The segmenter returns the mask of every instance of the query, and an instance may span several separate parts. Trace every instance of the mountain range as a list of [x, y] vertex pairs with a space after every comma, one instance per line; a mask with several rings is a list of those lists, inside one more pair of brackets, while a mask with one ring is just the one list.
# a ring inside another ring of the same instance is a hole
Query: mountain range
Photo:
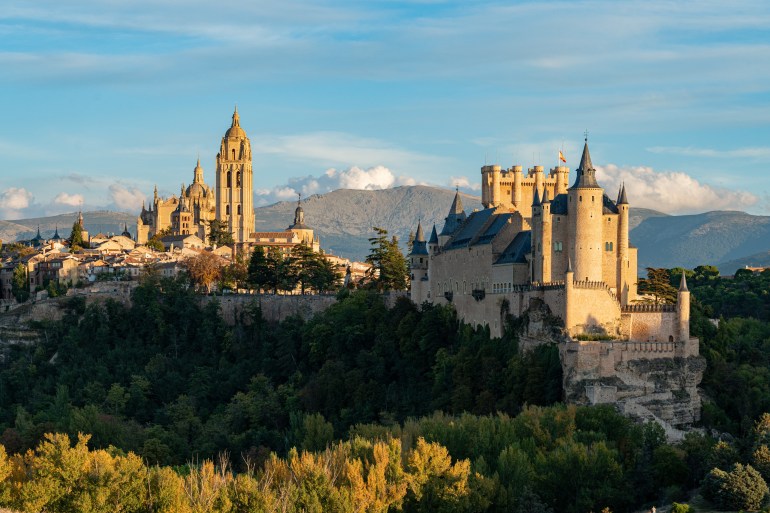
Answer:
[[[729, 274], [746, 265], [770, 267], [770, 216], [760, 216], [734, 211], [716, 211], [690, 215], [669, 215], [649, 209], [630, 208], [630, 241], [638, 250], [638, 267], [643, 272], [646, 267], [693, 267], [705, 264], [718, 266], [723, 274]], [[426, 186], [403, 186], [384, 190], [337, 190], [326, 194], [310, 196], [301, 202], [307, 224], [314, 228], [321, 240], [321, 246], [328, 252], [356, 260], [363, 260], [368, 253], [374, 226], [386, 229], [404, 244], [421, 220], [427, 239], [434, 223], [440, 231], [455, 193], [450, 190]], [[43, 237], [50, 237], [58, 225], [60, 235], [67, 238], [77, 213], [56, 216], [0, 222], [0, 239], [7, 241], [29, 239], [35, 235], [39, 224]], [[121, 233], [126, 225], [131, 233], [135, 233], [136, 214], [100, 211], [83, 213], [86, 229], [92, 233]], [[255, 209], [257, 231], [284, 230], [292, 223], [297, 202], [281, 202]], [[479, 197], [460, 193], [466, 213], [482, 208]]]

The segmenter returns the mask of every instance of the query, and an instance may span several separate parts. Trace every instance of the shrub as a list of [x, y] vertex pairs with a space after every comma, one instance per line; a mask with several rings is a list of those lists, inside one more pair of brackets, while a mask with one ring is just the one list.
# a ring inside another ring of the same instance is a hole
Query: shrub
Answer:
[[744, 466], [736, 462], [729, 473], [717, 468], [712, 469], [705, 478], [703, 492], [705, 497], [713, 503], [718, 508], [724, 510], [758, 510], [768, 492], [768, 487], [759, 472], [749, 465]]

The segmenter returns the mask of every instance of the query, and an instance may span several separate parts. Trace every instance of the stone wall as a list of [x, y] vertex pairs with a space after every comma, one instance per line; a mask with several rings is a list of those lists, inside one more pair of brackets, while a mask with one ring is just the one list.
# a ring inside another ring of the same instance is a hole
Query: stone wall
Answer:
[[252, 295], [242, 294], [240, 295], [212, 296], [203, 296], [201, 301], [206, 302], [214, 300], [219, 302], [223, 319], [229, 324], [234, 324], [241, 316], [243, 312], [255, 306], [261, 308], [263, 317], [269, 321], [280, 321], [288, 317], [297, 315], [306, 320], [311, 318], [316, 314], [323, 311], [336, 302], [336, 295], [284, 295], [258, 294]]

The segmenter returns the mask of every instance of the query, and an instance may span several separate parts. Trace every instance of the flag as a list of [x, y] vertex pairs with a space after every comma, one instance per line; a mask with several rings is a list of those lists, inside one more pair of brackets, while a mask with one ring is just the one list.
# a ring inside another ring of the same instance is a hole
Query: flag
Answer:
[[559, 160], [564, 163], [566, 163], [567, 162], [564, 156], [563, 155], [562, 151], [559, 151]]

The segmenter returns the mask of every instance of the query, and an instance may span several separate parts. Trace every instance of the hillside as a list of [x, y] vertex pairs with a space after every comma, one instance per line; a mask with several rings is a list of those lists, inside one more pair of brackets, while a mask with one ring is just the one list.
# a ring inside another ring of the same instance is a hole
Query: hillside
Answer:
[[[743, 212], [729, 211], [716, 211], [692, 215], [656, 217], [648, 217], [630, 231], [630, 241], [639, 248], [638, 266], [641, 270], [647, 267], [671, 267], [680, 266], [691, 268], [703, 264], [717, 265], [759, 253], [770, 249], [770, 216], [755, 216]], [[725, 266], [724, 273], [732, 273], [735, 269]]]
[[[639, 250], [639, 268], [684, 266], [690, 268], [703, 264], [719, 265], [728, 274], [747, 264], [759, 265], [770, 263], [770, 217], [752, 215], [741, 212], [709, 212], [701, 214], [678, 216], [664, 214], [650, 209], [632, 208], [630, 215], [630, 240]], [[455, 193], [451, 190], [425, 186], [405, 186], [384, 190], [339, 190], [309, 197], [302, 201], [306, 222], [316, 230], [326, 251], [356, 260], [363, 260], [369, 252], [368, 237], [372, 236], [372, 226], [384, 227], [405, 245], [408, 235], [416, 229], [418, 219], [422, 220], [427, 238], [434, 222], [440, 230]], [[49, 217], [0, 222], [0, 240], [14, 240], [33, 237], [39, 223], [43, 236], [50, 236], [58, 224], [62, 236], [67, 237], [76, 213]], [[126, 222], [130, 232], [135, 233], [135, 214], [100, 211], [84, 213], [86, 227], [90, 232], [121, 233]], [[280, 202], [255, 209], [257, 230], [284, 229], [292, 223], [296, 202]], [[482, 207], [478, 197], [461, 194], [466, 213]]]
[[[53, 216], [6, 221], [0, 221], [0, 240], [5, 241], [25, 240], [34, 237], [39, 227], [43, 237], [52, 237], [58, 226], [59, 235], [65, 238], [69, 237], [72, 226], [78, 217], [76, 212]], [[102, 232], [107, 234], [112, 233], [121, 234], [124, 229], [124, 225], [127, 225], [130, 232], [135, 236], [137, 214], [130, 214], [122, 212], [103, 211], [83, 212], [85, 229], [92, 234]]]

